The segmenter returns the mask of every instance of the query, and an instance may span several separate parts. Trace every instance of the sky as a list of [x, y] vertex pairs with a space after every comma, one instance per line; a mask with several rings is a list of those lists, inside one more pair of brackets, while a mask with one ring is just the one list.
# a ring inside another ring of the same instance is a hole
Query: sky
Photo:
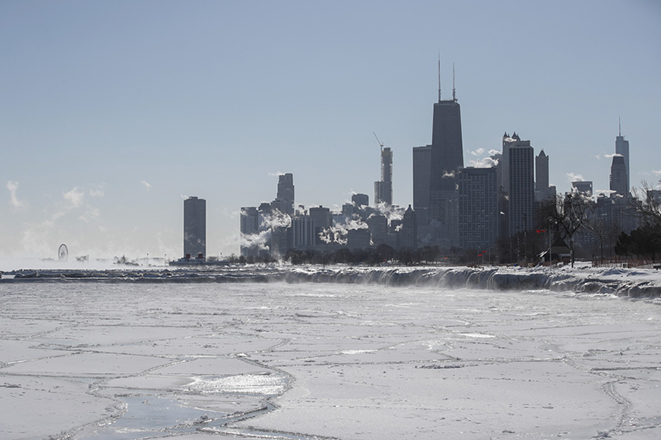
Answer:
[[339, 207], [357, 193], [373, 194], [374, 182], [380, 178], [379, 145], [373, 134], [393, 150], [393, 200], [403, 208], [412, 202], [412, 147], [430, 144], [433, 103], [438, 99], [438, 58], [440, 52], [443, 99], [451, 99], [453, 63], [456, 71], [456, 95], [461, 106], [465, 165], [487, 157], [490, 150], [500, 150], [503, 133], [514, 131], [550, 156], [550, 181], [565, 192], [573, 179], [593, 180], [596, 190], [607, 188], [619, 117], [623, 134], [630, 144], [632, 186], [661, 179], [661, 2], [653, 0], [517, 1], [250, 1], [117, 0], [113, 2], [1, 0], [0, 11], [0, 257], [56, 257], [60, 243], [67, 244], [70, 255], [96, 258], [162, 256], [181, 258], [183, 251], [183, 199], [193, 195], [207, 200], [207, 255], [239, 254], [239, 208], [274, 200], [279, 172], [294, 174], [297, 205]]

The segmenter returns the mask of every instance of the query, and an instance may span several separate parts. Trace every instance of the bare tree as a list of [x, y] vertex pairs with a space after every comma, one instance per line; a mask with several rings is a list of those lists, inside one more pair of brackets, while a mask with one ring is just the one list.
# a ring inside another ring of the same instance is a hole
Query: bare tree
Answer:
[[[630, 198], [629, 203], [641, 218], [644, 224], [649, 225], [656, 225], [661, 224], [661, 197], [655, 197], [655, 190], [645, 181], [640, 182], [642, 186], [640, 189], [636, 188], [633, 188], [633, 197]], [[661, 185], [661, 178], [658, 183]]]
[[564, 194], [564, 196], [558, 194], [555, 199], [550, 200], [540, 211], [540, 215], [545, 216], [545, 220], [560, 234], [561, 238], [568, 238], [570, 251], [571, 265], [573, 269], [575, 261], [574, 238], [575, 233], [587, 223], [588, 213], [592, 206], [592, 200], [585, 195], [576, 191]]

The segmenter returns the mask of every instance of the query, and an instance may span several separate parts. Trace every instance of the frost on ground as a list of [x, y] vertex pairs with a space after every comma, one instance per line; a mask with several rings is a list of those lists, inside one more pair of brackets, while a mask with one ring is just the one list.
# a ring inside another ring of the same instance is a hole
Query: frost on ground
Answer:
[[[483, 439], [588, 439], [592, 438], [661, 439], [661, 308], [656, 300], [625, 300], [609, 294], [532, 290], [520, 292], [374, 284], [284, 283], [110, 283], [100, 282], [40, 283], [0, 283], [0, 439], [139, 439], [144, 438], [397, 439], [442, 438]], [[600, 273], [601, 280], [627, 276], [621, 273]]]

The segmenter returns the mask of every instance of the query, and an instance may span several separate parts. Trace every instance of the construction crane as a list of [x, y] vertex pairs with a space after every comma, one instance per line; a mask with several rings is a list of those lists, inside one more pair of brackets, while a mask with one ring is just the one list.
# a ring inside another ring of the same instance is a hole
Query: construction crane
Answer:
[[379, 139], [375, 132], [373, 132], [374, 135], [376, 139], [380, 146], [381, 150], [382, 151], [383, 151], [384, 145]]

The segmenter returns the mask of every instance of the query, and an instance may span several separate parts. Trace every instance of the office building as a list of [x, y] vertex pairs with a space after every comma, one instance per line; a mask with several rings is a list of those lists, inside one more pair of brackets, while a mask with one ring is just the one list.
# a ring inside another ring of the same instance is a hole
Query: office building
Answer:
[[549, 177], [549, 157], [545, 154], [544, 150], [541, 150], [540, 154], [535, 157], [535, 198], [538, 202], [549, 198], [550, 194]]
[[631, 172], [630, 174], [629, 148], [629, 143], [621, 134], [621, 124], [619, 124], [618, 131], [618, 135], [616, 138], [615, 153], [622, 156], [625, 165], [626, 177], [626, 191], [622, 195], [628, 198], [629, 192], [631, 190], [630, 181]]
[[429, 205], [429, 215], [430, 219], [446, 222], [450, 220], [448, 216], [448, 209], [446, 205], [456, 191], [456, 173], [460, 167], [463, 167], [463, 151], [460, 110], [460, 106], [456, 99], [440, 101], [434, 104], [433, 123], [430, 164]]
[[619, 195], [626, 198], [628, 197], [628, 182], [625, 158], [619, 154], [613, 155], [610, 176], [610, 190]]
[[293, 174], [291, 173], [280, 174], [278, 183], [276, 200], [274, 202], [274, 207], [282, 212], [290, 215], [294, 213], [295, 190], [293, 180]]
[[206, 201], [195, 196], [192, 196], [184, 201], [184, 258], [195, 258], [204, 259], [206, 255]]
[[587, 181], [583, 180], [581, 181], [577, 181], [571, 182], [572, 186], [573, 189], [580, 193], [589, 197], [591, 197], [593, 193], [593, 182], [591, 181]]
[[314, 219], [308, 215], [298, 215], [293, 218], [291, 223], [292, 235], [291, 243], [293, 248], [303, 250], [312, 248], [316, 243], [316, 237]]
[[459, 171], [458, 176], [459, 200], [459, 247], [466, 249], [475, 249], [479, 251], [488, 250], [495, 242], [498, 236], [499, 211], [498, 206], [498, 191], [499, 187], [496, 168], [479, 168], [467, 167]]
[[360, 229], [354, 229], [348, 230], [347, 235], [347, 246], [350, 250], [363, 249], [368, 249], [371, 245], [371, 235], [369, 229], [365, 228]]
[[369, 206], [369, 196], [366, 194], [353, 194], [352, 197], [352, 202], [356, 208], [360, 208], [364, 206]]
[[387, 147], [381, 149], [381, 180], [376, 182], [375, 183], [375, 204], [384, 203], [389, 206], [392, 204], [392, 170], [393, 154], [391, 148]]
[[411, 205], [409, 205], [403, 216], [402, 223], [402, 227], [399, 233], [399, 247], [405, 249], [414, 250], [418, 248], [417, 235], [418, 234], [417, 227], [417, 223], [416, 212], [412, 209]]
[[419, 226], [427, 225], [429, 221], [428, 215], [429, 203], [429, 195], [431, 167], [431, 144], [427, 146], [413, 147], [413, 209], [416, 213]]
[[532, 229], [533, 224], [534, 188], [534, 167], [533, 163], [534, 151], [529, 141], [519, 141], [508, 146], [508, 159], [509, 214], [509, 236]]
[[366, 220], [371, 236], [372, 243], [376, 246], [387, 243], [388, 227], [388, 219], [384, 215], [380, 214], [373, 214]]
[[429, 146], [413, 148], [414, 209], [418, 223], [418, 232], [422, 235], [425, 243], [447, 247], [457, 244], [458, 214], [456, 173], [463, 165], [463, 150], [460, 106], [456, 98], [456, 90], [453, 83], [452, 100], [442, 100], [440, 81], [440, 61], [439, 63], [439, 80], [438, 101], [433, 106], [432, 141]]

